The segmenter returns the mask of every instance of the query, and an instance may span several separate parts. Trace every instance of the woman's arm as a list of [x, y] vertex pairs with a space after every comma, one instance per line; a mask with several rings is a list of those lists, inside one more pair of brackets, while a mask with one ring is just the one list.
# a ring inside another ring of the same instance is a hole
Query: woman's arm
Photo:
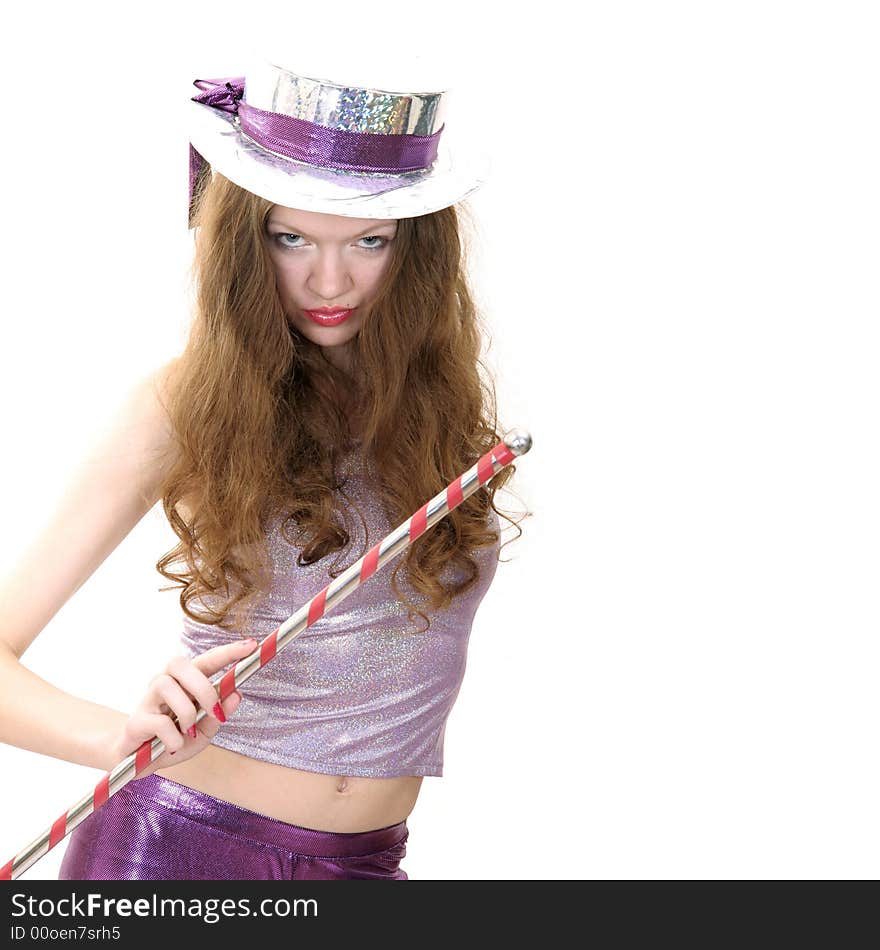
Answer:
[[96, 768], [111, 768], [107, 736], [118, 734], [128, 715], [71, 695], [43, 680], [20, 663], [20, 657], [62, 607], [156, 503], [161, 479], [170, 460], [170, 426], [158, 396], [164, 385], [173, 360], [137, 383], [108, 427], [84, 457], [68, 489], [48, 521], [8, 575], [0, 580], [0, 742]]

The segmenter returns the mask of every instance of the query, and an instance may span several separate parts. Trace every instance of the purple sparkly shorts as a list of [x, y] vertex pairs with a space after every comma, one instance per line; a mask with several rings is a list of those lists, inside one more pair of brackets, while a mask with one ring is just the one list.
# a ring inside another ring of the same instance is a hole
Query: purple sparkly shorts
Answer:
[[242, 880], [409, 879], [399, 865], [406, 852], [408, 830], [405, 821], [385, 828], [357, 833], [324, 832], [296, 826], [215, 798], [154, 773], [126, 784], [102, 806], [74, 829], [60, 867], [59, 880]]

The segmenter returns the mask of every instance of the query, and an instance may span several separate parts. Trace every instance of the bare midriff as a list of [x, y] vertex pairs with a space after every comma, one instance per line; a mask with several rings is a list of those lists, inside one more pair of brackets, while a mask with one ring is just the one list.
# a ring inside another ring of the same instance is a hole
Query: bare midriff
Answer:
[[156, 774], [225, 801], [291, 824], [322, 831], [343, 832], [362, 832], [386, 827], [407, 819], [415, 804], [423, 779], [419, 776], [372, 778], [314, 773], [256, 759], [210, 744], [201, 753], [178, 765], [157, 770]]

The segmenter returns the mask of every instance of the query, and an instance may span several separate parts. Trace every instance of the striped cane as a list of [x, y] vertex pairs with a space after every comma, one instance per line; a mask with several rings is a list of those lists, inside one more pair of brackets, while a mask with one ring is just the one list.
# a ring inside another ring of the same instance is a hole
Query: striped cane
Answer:
[[[293, 639], [347, 596], [516, 458], [528, 452], [532, 443], [531, 436], [522, 430], [513, 429], [472, 467], [450, 484], [298, 610], [260, 643], [260, 648], [231, 668], [215, 684], [221, 702], [271, 660]], [[0, 880], [14, 880], [57, 845], [84, 820], [164, 752], [166, 746], [158, 736], [147, 740], [106, 774], [88, 794], [61, 815], [36, 839], [0, 869]], [[196, 716], [196, 724], [208, 714], [201, 708]]]

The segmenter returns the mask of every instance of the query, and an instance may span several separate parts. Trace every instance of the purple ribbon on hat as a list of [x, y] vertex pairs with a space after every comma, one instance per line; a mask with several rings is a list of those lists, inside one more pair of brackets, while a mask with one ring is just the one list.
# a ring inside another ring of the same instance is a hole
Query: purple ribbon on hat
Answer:
[[[195, 80], [193, 84], [204, 91], [191, 98], [197, 102], [237, 115], [241, 130], [258, 145], [278, 155], [317, 166], [342, 170], [394, 174], [425, 169], [435, 160], [443, 127], [431, 136], [368, 133], [328, 128], [300, 118], [258, 109], [244, 102], [245, 77], [234, 77], [225, 79]], [[196, 178], [204, 158], [190, 145], [190, 206]]]

